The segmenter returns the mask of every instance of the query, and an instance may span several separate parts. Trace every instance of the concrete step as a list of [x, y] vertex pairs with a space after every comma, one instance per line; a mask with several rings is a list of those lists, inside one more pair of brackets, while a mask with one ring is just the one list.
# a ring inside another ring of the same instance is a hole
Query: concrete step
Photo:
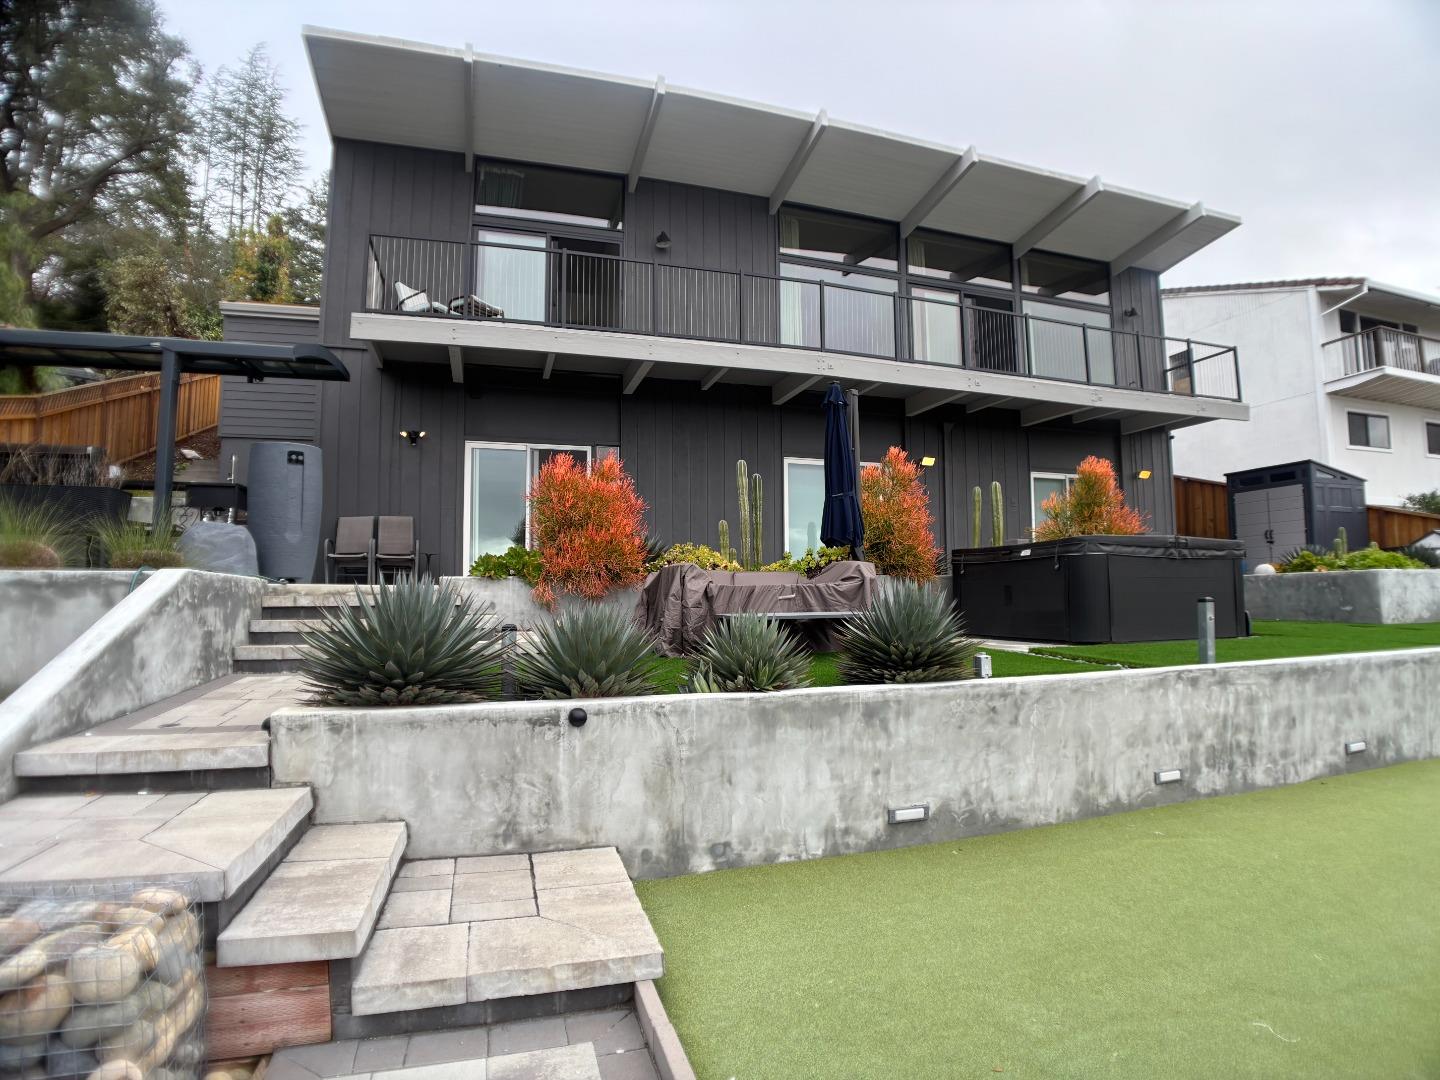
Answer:
[[[418, 1034], [410, 1038], [367, 1041], [344, 1040], [326, 1044], [278, 1049], [269, 1065], [277, 1077], [332, 1077], [336, 1080], [603, 1080], [598, 1046], [592, 1041], [579, 1041], [537, 1049], [518, 1049], [484, 1056], [486, 1043], [534, 1040], [553, 1041], [558, 1031], [563, 1042], [567, 1018], [551, 1017], [542, 1022], [532, 1021], [462, 1031]], [[641, 1041], [640, 1049], [611, 1055], [620, 1067], [611, 1075], [639, 1080], [657, 1076]], [[374, 1071], [335, 1073], [334, 1068], [346, 1068], [372, 1067]], [[573, 1014], [575, 1024], [583, 1024], [596, 1014]], [[377, 1062], [389, 1067], [373, 1067]]]
[[214, 904], [231, 899], [252, 885], [252, 879], [278, 859], [304, 828], [314, 803], [308, 787], [177, 793], [22, 795], [0, 805], [0, 885], [79, 884], [124, 880], [193, 882], [200, 901]]
[[404, 850], [408, 833], [402, 821], [319, 826], [310, 830], [269, 876], [217, 940], [217, 965], [221, 967], [280, 964], [350, 959], [359, 955], [369, 940]]
[[327, 624], [322, 618], [291, 618], [288, 609], [285, 615], [275, 618], [251, 619], [248, 630], [252, 636], [259, 634], [297, 634], [324, 629]]
[[614, 847], [574, 851], [418, 861], [403, 866], [369, 945], [356, 964], [350, 988], [350, 1012], [356, 1016], [371, 1016], [634, 983], [663, 974], [663, 951]]
[[235, 646], [233, 650], [233, 668], [238, 673], [256, 674], [293, 672], [299, 669], [300, 652], [298, 643], [277, 644], [248, 644]]
[[81, 735], [54, 740], [19, 752], [14, 759], [15, 775], [25, 778], [137, 775], [177, 772], [206, 772], [235, 769], [263, 769], [269, 766], [270, 735], [259, 728], [228, 729]]

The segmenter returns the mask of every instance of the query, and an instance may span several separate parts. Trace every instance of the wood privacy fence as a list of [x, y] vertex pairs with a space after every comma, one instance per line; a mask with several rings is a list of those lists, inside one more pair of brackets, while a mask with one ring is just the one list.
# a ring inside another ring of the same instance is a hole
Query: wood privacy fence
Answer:
[[[154, 452], [159, 404], [159, 374], [142, 374], [97, 382], [41, 394], [0, 396], [0, 443], [104, 447], [108, 460], [120, 464]], [[217, 375], [183, 374], [181, 380], [177, 411], [177, 440], [218, 426], [221, 378]]]
[[[1230, 537], [1227, 490], [1225, 483], [1177, 476], [1174, 480], [1177, 534], [1225, 539]], [[1385, 549], [1404, 547], [1433, 530], [1440, 529], [1440, 516], [1389, 507], [1367, 506], [1369, 539]]]

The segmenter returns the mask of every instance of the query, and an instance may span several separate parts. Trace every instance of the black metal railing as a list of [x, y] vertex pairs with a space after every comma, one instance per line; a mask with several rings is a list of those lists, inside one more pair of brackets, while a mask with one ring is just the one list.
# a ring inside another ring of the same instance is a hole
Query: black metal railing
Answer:
[[1440, 340], [1386, 327], [1376, 327], [1324, 343], [1322, 349], [1327, 366], [1326, 371], [1327, 378], [1336, 378], [1378, 368], [1391, 368], [1432, 375], [1440, 375]]
[[364, 310], [424, 317], [500, 320], [569, 328], [813, 350], [1165, 393], [1240, 400], [1238, 360], [1234, 347], [1152, 335], [961, 302], [960, 297], [909, 296], [839, 283], [639, 261], [605, 254], [486, 242], [469, 243], [376, 235], [370, 236]]

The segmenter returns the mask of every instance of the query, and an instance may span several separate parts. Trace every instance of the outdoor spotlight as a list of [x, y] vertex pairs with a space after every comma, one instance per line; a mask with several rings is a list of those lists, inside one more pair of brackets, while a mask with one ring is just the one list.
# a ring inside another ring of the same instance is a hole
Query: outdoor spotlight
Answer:
[[660, 250], [669, 250], [672, 243], [668, 233], [662, 230], [655, 238], [655, 247]]
[[1363, 740], [1344, 742], [1344, 750], [1347, 755], [1351, 755], [1363, 753], [1367, 750], [1367, 742]]
[[1153, 472], [1149, 469], [1141, 469], [1136, 474], [1138, 479], [1143, 480], [1147, 480], [1151, 478]]
[[920, 463], [922, 467], [933, 467], [936, 463], [937, 459], [933, 456], [922, 456]]
[[418, 441], [426, 436], [426, 431], [413, 429], [403, 429], [399, 431], [400, 437], [409, 441], [410, 445], [414, 446], [418, 444]]
[[1182, 770], [1178, 769], [1170, 769], [1166, 770], [1157, 770], [1154, 774], [1154, 781], [1157, 785], [1161, 785], [1180, 782], [1182, 778]]
[[924, 804], [911, 806], [891, 808], [887, 811], [888, 824], [894, 824], [916, 822], [927, 820], [929, 816], [929, 806]]

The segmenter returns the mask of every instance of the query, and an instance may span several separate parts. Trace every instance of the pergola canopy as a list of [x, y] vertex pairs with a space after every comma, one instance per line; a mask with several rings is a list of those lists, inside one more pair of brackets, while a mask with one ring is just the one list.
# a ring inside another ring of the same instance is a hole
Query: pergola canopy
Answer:
[[173, 354], [182, 373], [233, 375], [253, 379], [275, 378], [348, 382], [350, 375], [342, 363], [326, 348], [311, 344], [282, 345], [77, 332], [0, 328], [0, 367], [69, 366], [140, 372], [162, 372], [166, 352]]
[[626, 175], [632, 191], [641, 177], [710, 187], [767, 197], [772, 213], [784, 201], [901, 222], [903, 232], [925, 227], [1111, 263], [1114, 273], [1132, 266], [1164, 271], [1241, 224], [1238, 217], [1193, 204], [1136, 192], [1104, 182], [1021, 165], [982, 154], [831, 119], [824, 110], [814, 115], [676, 86], [476, 53], [470, 47], [450, 48], [309, 26], [302, 31], [331, 137], [437, 149], [503, 159]]

